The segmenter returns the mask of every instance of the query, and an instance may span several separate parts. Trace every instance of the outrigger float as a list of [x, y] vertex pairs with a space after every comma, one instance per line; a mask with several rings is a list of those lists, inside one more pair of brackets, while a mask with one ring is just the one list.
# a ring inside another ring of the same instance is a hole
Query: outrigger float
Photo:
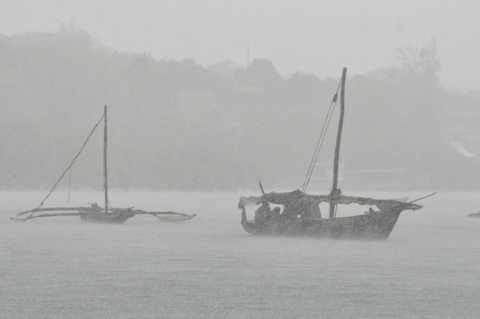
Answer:
[[[333, 111], [332, 105], [335, 106], [338, 94], [338, 89], [333, 99], [308, 172], [301, 190], [284, 193], [265, 193], [260, 182], [260, 188], [263, 195], [256, 197], [241, 197], [238, 206], [241, 210], [241, 225], [246, 232], [256, 235], [293, 236], [324, 237], [342, 239], [387, 240], [403, 210], [417, 210], [423, 208], [414, 202], [432, 195], [426, 196], [410, 202], [399, 200], [385, 200], [362, 197], [345, 196], [337, 186], [340, 144], [343, 124], [346, 69], [344, 67], [340, 84], [341, 90], [341, 107], [334, 159], [333, 186], [329, 195], [310, 195], [305, 192], [307, 188], [322, 143]], [[336, 217], [338, 205], [356, 204], [368, 207], [362, 215], [343, 217]], [[256, 211], [254, 220], [247, 220], [246, 206], [257, 206], [262, 205]], [[322, 218], [319, 205], [326, 202], [330, 209], [328, 219]], [[271, 209], [270, 204], [279, 205]], [[283, 206], [282, 213], [279, 206]]]
[[[16, 221], [25, 222], [32, 219], [48, 217], [75, 216], [80, 216], [81, 221], [114, 224], [122, 224], [136, 215], [151, 215], [156, 217], [161, 221], [167, 221], [176, 222], [185, 221], [194, 218], [197, 214], [187, 214], [168, 211], [149, 212], [131, 207], [125, 208], [115, 208], [109, 207], [108, 190], [107, 157], [107, 106], [105, 106], [103, 115], [94, 127], [82, 147], [73, 160], [37, 208], [21, 212], [11, 217], [11, 220]], [[92, 204], [88, 207], [43, 207], [44, 203], [65, 175], [72, 167], [74, 163], [85, 147], [88, 141], [103, 119], [104, 123], [104, 155], [103, 159], [104, 183], [104, 191], [105, 205], [101, 208], [97, 203]]]

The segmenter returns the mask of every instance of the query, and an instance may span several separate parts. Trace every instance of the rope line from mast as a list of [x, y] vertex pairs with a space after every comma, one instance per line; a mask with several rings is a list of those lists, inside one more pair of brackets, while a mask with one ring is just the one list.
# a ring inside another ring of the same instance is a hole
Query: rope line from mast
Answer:
[[339, 88], [340, 90], [341, 81], [340, 81], [337, 88], [336, 92], [332, 100], [324, 122], [322, 128], [321, 133], [317, 142], [307, 173], [304, 182], [302, 186], [302, 191], [305, 192], [307, 188], [317, 160], [319, 155], [320, 150], [323, 144], [333, 113], [333, 111], [336, 105], [338, 96]]
[[71, 188], [71, 180], [72, 168], [69, 169], [69, 174], [68, 189], [68, 202], [70, 202]]
[[313, 173], [317, 159], [318, 159], [319, 153], [324, 141], [326, 134], [327, 131], [333, 115], [333, 111], [336, 105], [336, 101], [335, 104], [333, 106], [332, 110], [329, 115], [325, 130], [323, 136], [321, 136], [321, 140], [320, 145], [311, 166], [310, 175], [309, 173], [308, 178], [305, 186], [303, 191], [305, 192], [309, 184], [310, 179]]
[[41, 202], [37, 208], [38, 209], [40, 209], [56, 187], [63, 178], [65, 175], [71, 168], [76, 160], [82, 152], [89, 140], [103, 119], [105, 115], [103, 115], [93, 128], [89, 135], [83, 144], [80, 150], [76, 155], [69, 166], [67, 168], [62, 174], [58, 180], [54, 185], [48, 194]]
[[110, 201], [110, 199], [108, 199], [108, 205], [111, 210], [115, 209], [114, 208]]

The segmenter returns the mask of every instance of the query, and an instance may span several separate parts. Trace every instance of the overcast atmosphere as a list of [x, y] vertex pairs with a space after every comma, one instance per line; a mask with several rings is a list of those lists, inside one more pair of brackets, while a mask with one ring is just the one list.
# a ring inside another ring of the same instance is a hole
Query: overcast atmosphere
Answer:
[[441, 83], [446, 87], [464, 91], [480, 89], [480, 65], [476, 63], [480, 52], [480, 26], [478, 22], [480, 3], [474, 0], [450, 1], [441, 0], [405, 1], [286, 1], [282, 0], [246, 1], [164, 1], [114, 1], [96, 0], [74, 1], [21, 1], [3, 1], [0, 13], [0, 30], [7, 35], [57, 31], [62, 24], [68, 25], [72, 24], [84, 30], [104, 45], [116, 50], [134, 53], [146, 52], [158, 60], [164, 58], [178, 60], [190, 58], [205, 66], [225, 60], [229, 60], [242, 65], [246, 64], [248, 45], [253, 58], [267, 58], [273, 62], [281, 74], [287, 75], [297, 71], [312, 73], [321, 77], [336, 76], [347, 60], [352, 74], [361, 74], [390, 64], [398, 48], [407, 45], [419, 48], [433, 37], [438, 43], [438, 54], [442, 67], [439, 75]]
[[20, 1], [0, 1], [0, 318], [272, 318], [472, 318], [479, 318], [480, 239], [480, 1], [279, 1], [140, 1]]

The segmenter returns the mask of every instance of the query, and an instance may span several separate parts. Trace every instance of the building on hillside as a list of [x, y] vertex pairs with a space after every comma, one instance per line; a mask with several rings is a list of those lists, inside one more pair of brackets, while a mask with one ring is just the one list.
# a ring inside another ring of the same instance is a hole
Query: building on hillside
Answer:
[[480, 157], [480, 112], [454, 112], [450, 114], [449, 129], [448, 128], [452, 141], [448, 144], [452, 147], [460, 154], [466, 157]]

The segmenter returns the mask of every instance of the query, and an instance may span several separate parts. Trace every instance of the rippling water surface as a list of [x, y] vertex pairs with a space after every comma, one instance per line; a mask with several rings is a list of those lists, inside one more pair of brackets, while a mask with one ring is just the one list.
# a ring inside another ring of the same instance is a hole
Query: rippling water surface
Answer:
[[[199, 215], [184, 223], [163, 223], [150, 216], [138, 216], [121, 225], [108, 225], [81, 223], [78, 217], [48, 218], [21, 223], [12, 223], [8, 217], [15, 212], [36, 207], [46, 194], [42, 192], [0, 192], [0, 317], [7, 318], [480, 318], [480, 219], [466, 218], [467, 214], [480, 210], [480, 193], [440, 193], [421, 202], [424, 210], [403, 212], [388, 241], [380, 242], [294, 238], [254, 237], [244, 232], [240, 224], [240, 212], [237, 208], [239, 193], [189, 193], [111, 192], [111, 205], [118, 207], [134, 206], [146, 210], [172, 210]], [[102, 203], [102, 193], [73, 193], [69, 206], [84, 205], [88, 202]], [[65, 206], [66, 193], [59, 192], [45, 206]], [[359, 194], [382, 198], [403, 197], [406, 193]], [[425, 194], [409, 194], [411, 199]]]

